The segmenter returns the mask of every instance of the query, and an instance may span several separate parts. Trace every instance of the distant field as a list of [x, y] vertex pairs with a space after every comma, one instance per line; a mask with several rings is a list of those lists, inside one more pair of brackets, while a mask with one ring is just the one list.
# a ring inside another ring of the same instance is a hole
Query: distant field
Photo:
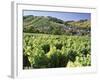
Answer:
[[23, 58], [24, 56], [23, 61], [23, 67], [24, 69], [29, 68], [33, 69], [34, 68], [49, 68], [66, 67], [76, 67], [91, 66], [91, 41], [90, 36], [79, 36], [75, 35], [70, 36], [64, 35], [58, 35], [42, 34], [27, 33], [23, 33]]
[[76, 36], [80, 35], [81, 36], [86, 35], [90, 35], [91, 29], [91, 21], [87, 19], [83, 19], [78, 21], [64, 21], [55, 17], [49, 16], [48, 17], [44, 16], [34, 16], [31, 15], [27, 16], [23, 16], [23, 32], [28, 33], [36, 33], [49, 34], [64, 35], [62, 34], [69, 35], [78, 35]]

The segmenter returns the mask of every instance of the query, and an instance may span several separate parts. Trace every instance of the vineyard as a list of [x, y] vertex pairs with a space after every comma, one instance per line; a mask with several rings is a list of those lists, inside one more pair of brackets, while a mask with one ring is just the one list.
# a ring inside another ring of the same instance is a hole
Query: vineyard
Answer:
[[42, 68], [51, 68], [68, 67], [80, 67], [91, 66], [91, 41], [89, 36], [88, 35], [82, 36], [73, 35], [72, 36], [64, 35], [59, 35], [45, 34], [27, 33], [23, 33], [23, 69], [27, 69]]

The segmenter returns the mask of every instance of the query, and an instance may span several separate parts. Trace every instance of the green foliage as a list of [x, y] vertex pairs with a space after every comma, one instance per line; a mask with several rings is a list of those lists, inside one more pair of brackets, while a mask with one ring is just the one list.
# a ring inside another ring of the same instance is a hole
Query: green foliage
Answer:
[[[32, 58], [32, 67], [37, 68], [43, 68], [47, 67], [48, 60], [43, 50], [37, 48], [34, 52], [33, 54], [34, 54]], [[30, 55], [30, 57], [31, 57], [31, 56]]]
[[57, 67], [61, 66], [59, 64], [60, 60], [59, 60], [61, 56], [61, 52], [58, 50], [57, 50], [53, 52], [49, 55], [49, 62], [48, 67], [52, 68]]
[[49, 52], [50, 50], [50, 45], [45, 43], [43, 44], [41, 44], [41, 46], [45, 53]]
[[55, 43], [56, 49], [60, 49], [60, 51], [63, 45], [61, 43], [57, 43], [56, 45]]
[[[23, 55], [26, 56], [27, 56], [27, 60], [28, 62], [24, 63], [23, 64], [23, 68], [27, 67], [30, 68], [30, 67], [33, 68], [47, 68], [64, 67], [73, 67], [90, 66], [91, 64], [91, 53], [90, 55], [91, 50], [90, 37], [88, 36], [74, 36], [58, 35], [54, 35], [42, 34], [24, 33], [23, 36]], [[23, 61], [25, 61], [25, 58], [23, 58]], [[29, 65], [28, 63], [29, 63], [31, 64]]]
[[68, 53], [68, 56], [67, 56], [70, 61], [74, 62], [76, 60], [76, 56], [77, 54], [75, 50], [74, 52], [71, 48]]

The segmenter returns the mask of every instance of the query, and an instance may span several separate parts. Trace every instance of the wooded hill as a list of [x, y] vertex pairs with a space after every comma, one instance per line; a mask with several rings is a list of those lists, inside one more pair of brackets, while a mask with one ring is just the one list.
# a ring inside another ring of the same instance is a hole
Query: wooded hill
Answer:
[[47, 17], [41, 16], [36, 16], [31, 15], [27, 16], [23, 16], [23, 32], [28, 33], [40, 33], [44, 34], [42, 33], [47, 34], [49, 34], [62, 35], [62, 34], [67, 35], [90, 35], [91, 28], [91, 24], [89, 20], [85, 19], [86, 20], [72, 21], [64, 21], [60, 19], [54, 17], [48, 16]]

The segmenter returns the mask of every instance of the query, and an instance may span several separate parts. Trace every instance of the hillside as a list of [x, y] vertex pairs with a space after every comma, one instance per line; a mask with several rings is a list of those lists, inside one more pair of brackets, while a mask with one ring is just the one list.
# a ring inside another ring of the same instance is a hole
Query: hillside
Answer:
[[38, 33], [51, 34], [55, 34], [59, 35], [63, 34], [68, 35], [90, 35], [91, 26], [90, 25], [90, 21], [88, 20], [71, 21], [64, 21], [60, 19], [58, 19], [54, 17], [46, 16], [48, 17], [40, 16], [36, 16], [31, 15], [27, 16], [23, 16], [23, 32], [28, 33]]

